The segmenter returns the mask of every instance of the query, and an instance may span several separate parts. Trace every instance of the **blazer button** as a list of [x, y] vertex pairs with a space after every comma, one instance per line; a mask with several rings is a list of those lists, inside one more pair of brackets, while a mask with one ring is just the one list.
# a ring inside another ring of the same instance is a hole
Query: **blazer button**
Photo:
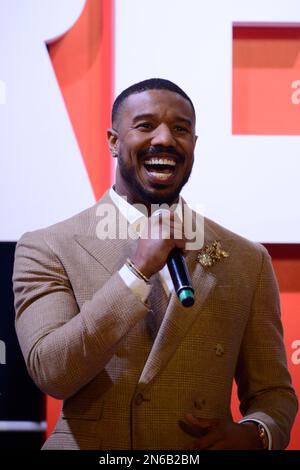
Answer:
[[142, 404], [144, 400], [143, 401], [143, 397], [142, 393], [138, 393], [135, 398], [135, 405], [139, 406], [140, 405]]
[[150, 398], [146, 398], [142, 393], [138, 393], [135, 398], [134, 401], [135, 405], [139, 406], [140, 405], [144, 402], [150, 401]]
[[194, 402], [194, 406], [197, 410], [201, 410], [205, 405], [206, 403], [205, 399], [196, 399]]

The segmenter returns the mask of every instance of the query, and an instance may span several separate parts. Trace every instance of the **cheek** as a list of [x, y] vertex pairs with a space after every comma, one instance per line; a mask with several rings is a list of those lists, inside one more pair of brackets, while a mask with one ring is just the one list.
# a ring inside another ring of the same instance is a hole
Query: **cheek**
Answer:
[[194, 161], [194, 146], [190, 145], [185, 147], [186, 163], [187, 166], [190, 167], [193, 165]]
[[150, 146], [149, 138], [147, 134], [133, 132], [129, 134], [128, 134], [126, 138], [126, 145], [132, 154], [137, 154], [140, 150]]
[[179, 143], [182, 149], [185, 153], [188, 156], [192, 156], [194, 152], [195, 148], [195, 144], [194, 140], [190, 137], [186, 139], [184, 139]]
[[119, 153], [124, 161], [128, 164], [130, 164], [132, 160], [133, 149], [131, 145], [127, 142], [123, 142], [119, 144]]

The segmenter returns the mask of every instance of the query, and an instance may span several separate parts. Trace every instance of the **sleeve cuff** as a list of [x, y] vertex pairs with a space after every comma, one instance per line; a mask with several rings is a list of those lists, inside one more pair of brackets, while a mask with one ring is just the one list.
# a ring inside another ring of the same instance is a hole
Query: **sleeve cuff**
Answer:
[[241, 424], [245, 422], [255, 422], [260, 424], [264, 427], [268, 437], [268, 450], [272, 450], [272, 436], [270, 431], [267, 425], [262, 421], [256, 418], [254, 418], [248, 419], [246, 418], [239, 421], [239, 424]]
[[127, 286], [144, 304], [151, 290], [151, 286], [146, 284], [143, 280], [139, 278], [125, 265], [124, 264], [120, 270], [119, 269], [119, 274], [124, 282]]

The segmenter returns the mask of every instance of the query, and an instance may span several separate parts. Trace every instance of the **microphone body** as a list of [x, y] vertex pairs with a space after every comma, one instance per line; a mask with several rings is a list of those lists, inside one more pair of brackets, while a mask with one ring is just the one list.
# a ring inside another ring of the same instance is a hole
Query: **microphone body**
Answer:
[[167, 259], [167, 264], [174, 287], [176, 293], [181, 303], [185, 307], [191, 307], [194, 303], [194, 291], [186, 264], [185, 259], [181, 252], [178, 248], [174, 248], [170, 253]]

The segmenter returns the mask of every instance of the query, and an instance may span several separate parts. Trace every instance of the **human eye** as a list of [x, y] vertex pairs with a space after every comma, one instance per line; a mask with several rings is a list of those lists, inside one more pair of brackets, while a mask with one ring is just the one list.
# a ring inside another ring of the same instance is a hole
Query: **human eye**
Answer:
[[186, 127], [179, 125], [178, 125], [174, 126], [175, 133], [176, 132], [182, 134], [190, 132], [189, 131]]
[[142, 130], [151, 130], [153, 129], [153, 125], [149, 122], [141, 122], [137, 124], [136, 128]]

